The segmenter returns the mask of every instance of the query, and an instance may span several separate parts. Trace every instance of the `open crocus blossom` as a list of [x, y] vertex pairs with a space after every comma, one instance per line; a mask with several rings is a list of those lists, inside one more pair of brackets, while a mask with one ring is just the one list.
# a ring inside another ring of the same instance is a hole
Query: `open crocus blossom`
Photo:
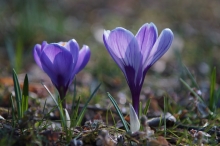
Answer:
[[[68, 88], [72, 82], [76, 74], [84, 68], [88, 62], [90, 58], [90, 50], [88, 46], [84, 45], [81, 50], [79, 50], [79, 46], [77, 42], [73, 39], [71, 41], [65, 42], [54, 43], [48, 44], [48, 43], [44, 41], [40, 46], [40, 44], [36, 44], [34, 48], [33, 55], [34, 53], [34, 58], [39, 67], [49, 76], [52, 82], [57, 89], [60, 95], [61, 100], [65, 99], [64, 98], [66, 94]], [[63, 105], [65, 109], [65, 102], [63, 101]]]
[[172, 42], [173, 38], [173, 34], [171, 30], [167, 28], [162, 31], [159, 38], [156, 26], [152, 23], [145, 23], [139, 30], [135, 37], [130, 31], [120, 27], [116, 28], [113, 31], [105, 30], [103, 36], [103, 40], [106, 48], [113, 59], [118, 65], [124, 74], [130, 89], [132, 97], [132, 103], [136, 113], [138, 113], [139, 105], [139, 98], [141, 89], [143, 84], [144, 78], [148, 70], [156, 61], [162, 57], [164, 53], [168, 50]]

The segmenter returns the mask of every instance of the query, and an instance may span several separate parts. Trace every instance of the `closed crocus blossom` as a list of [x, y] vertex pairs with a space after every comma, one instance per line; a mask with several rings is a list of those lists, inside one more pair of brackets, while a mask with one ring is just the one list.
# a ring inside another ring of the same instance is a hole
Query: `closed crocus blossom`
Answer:
[[139, 105], [139, 98], [141, 90], [144, 80], [144, 78], [148, 70], [156, 61], [162, 57], [164, 53], [168, 50], [172, 42], [173, 38], [173, 34], [171, 30], [167, 28], [162, 31], [159, 38], [156, 26], [152, 23], [145, 23], [139, 30], [135, 36], [128, 30], [120, 27], [116, 28], [113, 31], [105, 30], [103, 36], [103, 40], [106, 48], [113, 59], [118, 65], [120, 69], [121, 69], [125, 76], [131, 92], [132, 98], [132, 103], [136, 113], [138, 113]]
[[[90, 58], [90, 50], [88, 46], [84, 45], [80, 51], [79, 46], [77, 42], [73, 39], [71, 41], [65, 42], [54, 43], [48, 44], [48, 43], [44, 41], [40, 46], [40, 44], [36, 44], [34, 48], [33, 55], [34, 53], [34, 58], [39, 67], [49, 76], [52, 82], [57, 89], [60, 95], [61, 100], [63, 100], [69, 87], [73, 80], [76, 74], [85, 67], [88, 62]], [[65, 100], [63, 103], [64, 109], [65, 107]]]

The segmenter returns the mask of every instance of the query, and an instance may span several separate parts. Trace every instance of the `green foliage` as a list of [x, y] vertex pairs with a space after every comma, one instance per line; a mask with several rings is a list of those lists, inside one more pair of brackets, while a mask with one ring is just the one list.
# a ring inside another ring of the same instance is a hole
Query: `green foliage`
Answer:
[[142, 102], [140, 100], [139, 105], [139, 117], [143, 116], [142, 115]]
[[74, 126], [79, 126], [80, 125], [84, 115], [87, 108], [88, 104], [95, 94], [101, 85], [101, 82], [95, 89], [92, 93], [90, 97], [88, 99], [80, 113], [78, 117], [77, 118], [76, 125]]
[[147, 111], [148, 111], [150, 105], [151, 99], [149, 98], [146, 103], [146, 105], [143, 112], [143, 115], [147, 115]]
[[64, 114], [64, 112], [62, 106], [62, 101], [60, 101], [59, 97], [58, 99], [58, 103], [57, 101], [53, 95], [50, 91], [46, 86], [46, 85], [43, 84], [44, 87], [50, 95], [55, 103], [60, 113], [61, 122], [63, 127], [66, 129], [66, 120]]
[[191, 93], [198, 99], [199, 99], [203, 104], [204, 102], [203, 98], [196, 93], [193, 89], [193, 88], [190, 87], [184, 80], [180, 78], [180, 80]]
[[199, 87], [195, 79], [195, 78], [186, 66], [184, 64], [184, 68], [186, 72], [186, 74], [189, 78], [191, 82], [191, 87], [194, 87], [198, 89]]
[[21, 103], [22, 97], [20, 86], [18, 80], [17, 75], [14, 69], [13, 70], [13, 80], [14, 84], [15, 98], [16, 103], [17, 107], [18, 117], [20, 120], [22, 117], [22, 112], [21, 109], [22, 111], [21, 105], [22, 107]]
[[[216, 68], [214, 67], [211, 74], [210, 83], [210, 93], [209, 102], [207, 106], [209, 107], [206, 109], [208, 113], [212, 116], [213, 116], [213, 112], [217, 111], [216, 110], [216, 103], [218, 99], [219, 95], [218, 97], [218, 91], [215, 91], [216, 77]], [[192, 85], [191, 86], [186, 83], [181, 77], [180, 80], [187, 89], [202, 103], [205, 105], [206, 105], [206, 104], [202, 96], [198, 94], [194, 91], [192, 87], [196, 87], [194, 88], [199, 89], [199, 87], [194, 77], [185, 65], [184, 68], [188, 77], [189, 77]], [[199, 104], [198, 103], [198, 107], [200, 107], [203, 105]]]
[[28, 104], [29, 90], [29, 86], [28, 77], [26, 73], [23, 85], [22, 100], [22, 108], [23, 114], [27, 109], [28, 111]]
[[[78, 116], [78, 112], [80, 97], [78, 100], [75, 108], [72, 107], [73, 110], [74, 108], [74, 111], [72, 115], [71, 116], [70, 121], [68, 121], [66, 120], [64, 110], [62, 106], [62, 102], [59, 97], [58, 100], [58, 102], [46, 86], [43, 83], [43, 85], [52, 98], [58, 108], [60, 113], [61, 123], [63, 127], [64, 128], [67, 135], [67, 139], [69, 139], [66, 141], [70, 141], [71, 139], [70, 135], [71, 136], [72, 135], [68, 129], [67, 128], [67, 122], [71, 122], [71, 127], [78, 126], [80, 125], [83, 118], [85, 114], [86, 109], [88, 105], [88, 104], [90, 101], [94, 96], [97, 91], [101, 85], [101, 84], [98, 85], [89, 98], [85, 104], [84, 108], [82, 110]], [[76, 95], [75, 93], [74, 95]], [[75, 97], [74, 98], [75, 100]]]
[[114, 106], [121, 120], [123, 125], [124, 125], [126, 132], [129, 132], [130, 131], [128, 127], [127, 123], [124, 118], [118, 106], [116, 101], [115, 100], [111, 95], [110, 93], [107, 93], [109, 98]]
[[211, 73], [210, 88], [210, 92], [209, 105], [209, 109], [213, 112], [215, 112], [216, 108], [217, 97], [215, 95], [215, 91], [216, 77], [216, 69], [214, 66], [212, 73]]
[[[80, 101], [80, 96], [77, 101], [76, 100], [74, 104], [73, 102], [72, 109], [72, 113], [70, 119], [71, 117], [71, 127], [75, 127], [76, 126], [78, 122], [77, 117], [78, 119], [78, 113]], [[74, 107], [75, 105], [75, 109]]]
[[[28, 82], [28, 77], [26, 74], [24, 81], [23, 88], [23, 92], [21, 92], [21, 90], [18, 80], [17, 75], [14, 69], [13, 70], [13, 80], [14, 84], [15, 98], [16, 106], [16, 110], [18, 114], [18, 119], [20, 119], [24, 116], [24, 112], [28, 109], [28, 96], [29, 92], [28, 85], [29, 87]], [[11, 102], [13, 110], [15, 110], [13, 99], [14, 98], [11, 98]]]

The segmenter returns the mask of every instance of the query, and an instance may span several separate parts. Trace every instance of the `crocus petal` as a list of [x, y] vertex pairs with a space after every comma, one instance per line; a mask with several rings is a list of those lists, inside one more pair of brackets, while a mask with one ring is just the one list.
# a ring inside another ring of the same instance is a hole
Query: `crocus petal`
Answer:
[[143, 64], [145, 63], [150, 53], [152, 48], [155, 43], [158, 36], [157, 30], [156, 26], [152, 23], [149, 24], [147, 23], [145, 24], [141, 27], [136, 35], [136, 38], [140, 48], [141, 52], [143, 56]]
[[[111, 31], [108, 36], [106, 34], [108, 33], [104, 33], [105, 39], [108, 45], [109, 47], [110, 45], [110, 50], [107, 51], [109, 51], [117, 57], [120, 58], [125, 58], [127, 59], [127, 56], [125, 56], [127, 51], [130, 50], [138, 49], [138, 45], [136, 40], [134, 39], [134, 35], [129, 31], [123, 28], [120, 28], [120, 27]], [[124, 64], [127, 65], [129, 64], [128, 60], [126, 60], [125, 60]]]
[[42, 67], [40, 57], [42, 52], [41, 51], [41, 45], [40, 44], [36, 44], [33, 51], [33, 54], [35, 61], [40, 68], [42, 69]]
[[46, 45], [47, 45], [49, 44], [45, 41], [43, 41], [41, 45], [41, 51], [43, 51], [43, 49], [44, 49]]
[[74, 70], [77, 72], [74, 74], [76, 74], [84, 68], [88, 62], [90, 58], [91, 53], [89, 47], [85, 45], [84, 44], [82, 48], [79, 52], [79, 56], [77, 62], [77, 63]]
[[163, 30], [160, 35], [153, 47], [147, 60], [147, 62], [145, 62], [144, 66], [145, 68], [149, 68], [151, 66], [159, 59], [164, 55], [169, 48], [173, 40], [173, 36], [174, 38], [172, 31], [169, 29], [167, 28]]
[[123, 65], [121, 61], [121, 59], [114, 55], [114, 54], [111, 50], [110, 45], [109, 47], [107, 41], [109, 36], [111, 32], [108, 30], [104, 30], [103, 39], [103, 41], [107, 49], [107, 50], [113, 59], [118, 65], [120, 69], [124, 72], [125, 72], [124, 69]]
[[139, 131], [140, 127], [140, 124], [137, 114], [134, 109], [132, 105], [130, 104], [129, 103], [130, 109], [130, 129], [132, 133], [134, 133], [138, 131]]
[[72, 61], [77, 61], [78, 59], [79, 50], [79, 46], [75, 39], [71, 39], [73, 40], [68, 41], [65, 46], [65, 48], [69, 51], [70, 51], [73, 56], [74, 60]]
[[135, 80], [134, 84], [137, 84], [137, 78], [142, 60], [142, 56], [136, 39], [133, 34], [129, 31], [123, 28], [121, 28], [119, 27], [110, 32], [109, 31], [105, 31], [103, 37], [104, 42], [107, 49], [110, 54], [114, 60], [119, 66], [125, 75], [127, 79], [128, 83], [130, 78], [129, 73], [129, 71], [134, 70], [134, 74], [132, 73], [131, 73], [133, 80]]
[[67, 86], [67, 83], [68, 85], [72, 73], [71, 72], [73, 65], [72, 60], [73, 60], [72, 56], [69, 52], [69, 51], [59, 45], [51, 44], [52, 45], [47, 45], [43, 52], [42, 53], [41, 57], [42, 67], [43, 69], [48, 75], [51, 79], [55, 86]]

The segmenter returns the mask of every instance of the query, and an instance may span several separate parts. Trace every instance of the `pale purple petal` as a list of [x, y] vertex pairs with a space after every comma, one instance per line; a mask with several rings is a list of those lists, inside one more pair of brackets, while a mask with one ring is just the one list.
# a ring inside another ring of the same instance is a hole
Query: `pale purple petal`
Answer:
[[[134, 45], [138, 50], [138, 46], [137, 42], [131, 40], [134, 40], [134, 35], [129, 31], [123, 28], [120, 28], [120, 27], [111, 31], [108, 36], [104, 32], [105, 39], [107, 43], [110, 48], [108, 51], [111, 53], [113, 53], [116, 57], [121, 58], [126, 58], [125, 53], [129, 47], [130, 50], [129, 44], [132, 42], [135, 42], [130, 46]], [[125, 64], [128, 64], [126, 61]]]
[[[103, 39], [106, 47], [108, 51], [114, 60], [119, 66], [125, 75], [127, 79], [128, 83], [132, 75], [134, 82], [134, 84], [138, 84], [140, 83], [140, 79], [142, 75], [143, 74], [139, 74], [140, 67], [142, 60], [142, 55], [139, 49], [139, 47], [136, 39], [133, 34], [129, 31], [123, 28], [117, 28], [112, 31], [111, 32], [107, 31], [104, 32]], [[133, 68], [134, 72], [134, 76], [133, 73], [128, 73], [127, 69], [128, 71], [132, 70]], [[131, 76], [129, 75], [132, 74]]]
[[[68, 52], [64, 47], [57, 44], [49, 44], [45, 46], [42, 52], [43, 53], [44, 53], [51, 62], [54, 62], [54, 60], [57, 54], [63, 51], [64, 51], [68, 53]], [[41, 58], [42, 60], [42, 57]]]
[[84, 45], [80, 51], [79, 52], [79, 56], [77, 62], [77, 63], [74, 70], [75, 70], [76, 73], [74, 74], [76, 74], [84, 68], [88, 62], [90, 58], [91, 53], [89, 47], [85, 45]]
[[73, 61], [74, 65], [78, 59], [79, 51], [79, 46], [75, 39], [71, 39], [73, 40], [68, 41], [65, 46], [66, 49], [70, 51], [73, 56], [73, 57], [74, 61], [73, 59], [74, 63]]
[[40, 68], [42, 69], [42, 67], [40, 57], [42, 52], [41, 51], [41, 45], [40, 44], [36, 44], [33, 51], [33, 54], [35, 61]]
[[168, 29], [164, 29], [161, 33], [159, 37], [153, 47], [147, 60], [147, 62], [145, 62], [144, 66], [145, 70], [147, 68], [149, 68], [149, 66], [151, 66], [159, 59], [164, 55], [169, 48], [172, 43], [173, 39], [173, 34], [171, 30], [167, 28]]
[[47, 45], [49, 44], [45, 41], [43, 41], [41, 45], [41, 51], [43, 51], [43, 49], [44, 49], [46, 45]]
[[156, 26], [152, 23], [149, 24], [147, 23], [145, 24], [141, 27], [136, 35], [136, 38], [139, 45], [139, 47], [143, 56], [143, 64], [144, 64], [148, 57], [155, 42], [156, 42], [158, 35]]
[[124, 67], [122, 61], [122, 59], [117, 57], [111, 49], [110, 46], [109, 47], [107, 42], [110, 32], [109, 30], [106, 31], [105, 29], [103, 36], [103, 41], [105, 45], [105, 46], [107, 49], [107, 50], [113, 59], [118, 65], [121, 70], [125, 73]]

